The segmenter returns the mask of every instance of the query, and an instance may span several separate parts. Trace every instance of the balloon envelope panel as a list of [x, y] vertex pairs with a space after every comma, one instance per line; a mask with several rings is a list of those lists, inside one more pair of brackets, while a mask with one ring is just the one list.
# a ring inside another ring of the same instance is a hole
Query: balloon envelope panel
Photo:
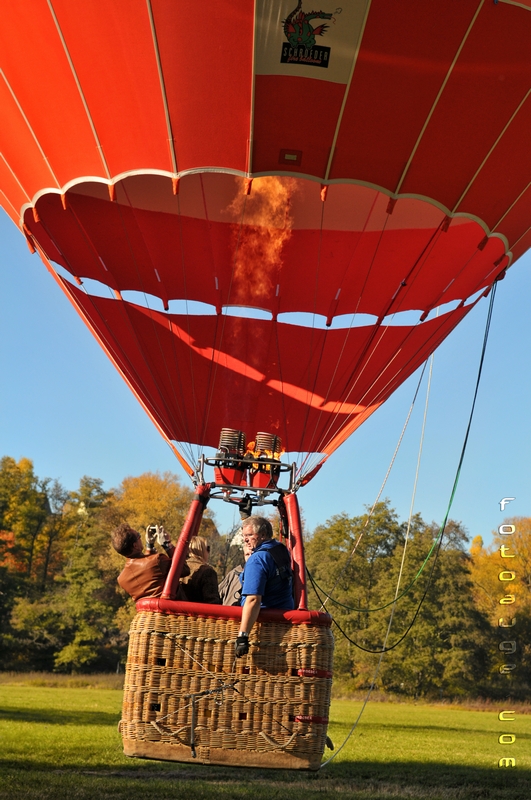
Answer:
[[[42, 257], [165, 436], [172, 441], [215, 447], [221, 427], [278, 432], [288, 450], [329, 454], [430, 354], [480, 296], [530, 244], [531, 157], [527, 139], [531, 117], [531, 3], [417, 0], [398, 6], [394, 0], [372, 0], [314, 11], [307, 3], [230, 0], [204, 3], [198, 13], [183, 2], [89, 0], [78, 7], [65, 0], [7, 6], [0, 32], [1, 67], [0, 200]], [[191, 311], [182, 319], [176, 308]]]

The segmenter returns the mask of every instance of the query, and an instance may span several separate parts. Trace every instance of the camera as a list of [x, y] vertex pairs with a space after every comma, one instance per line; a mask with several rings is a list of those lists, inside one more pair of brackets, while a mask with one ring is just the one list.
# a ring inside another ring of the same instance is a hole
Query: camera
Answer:
[[148, 533], [151, 535], [156, 535], [158, 531], [158, 526], [156, 525], [150, 525], [148, 528]]

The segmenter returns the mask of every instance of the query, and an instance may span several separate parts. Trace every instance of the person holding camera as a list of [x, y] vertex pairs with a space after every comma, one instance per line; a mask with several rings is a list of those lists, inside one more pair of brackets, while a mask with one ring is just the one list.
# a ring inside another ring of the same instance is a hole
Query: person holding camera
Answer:
[[[169, 534], [164, 530], [163, 526], [151, 525], [146, 530], [146, 552], [144, 553], [141, 535], [126, 523], [122, 523], [112, 532], [111, 541], [114, 549], [127, 560], [124, 568], [118, 577], [118, 583], [135, 601], [144, 597], [160, 597], [170, 568], [174, 548], [171, 543]], [[156, 552], [156, 543], [162, 547], [164, 552]], [[185, 599], [180, 590], [176, 599]], [[185, 565], [183, 575], [188, 573]]]

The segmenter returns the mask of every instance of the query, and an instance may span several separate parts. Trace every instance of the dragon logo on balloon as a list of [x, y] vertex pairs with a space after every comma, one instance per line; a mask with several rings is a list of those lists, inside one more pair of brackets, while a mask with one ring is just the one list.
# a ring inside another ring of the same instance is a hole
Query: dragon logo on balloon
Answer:
[[[303, 12], [302, 7], [302, 0], [299, 1], [295, 9], [289, 13], [286, 19], [282, 21], [283, 28], [287, 41], [282, 44], [281, 63], [301, 64], [326, 68], [328, 67], [330, 55], [330, 47], [316, 45], [316, 37], [324, 35], [330, 26], [323, 24], [314, 27], [310, 22], [315, 19], [324, 20], [334, 20], [334, 14], [321, 11]], [[335, 13], [341, 13], [341, 9], [336, 9]]]

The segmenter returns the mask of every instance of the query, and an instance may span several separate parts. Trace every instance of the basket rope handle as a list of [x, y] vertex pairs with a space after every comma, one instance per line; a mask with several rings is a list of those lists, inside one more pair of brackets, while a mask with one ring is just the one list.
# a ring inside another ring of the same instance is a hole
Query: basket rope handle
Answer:
[[291, 743], [298, 734], [296, 730], [283, 745], [277, 742], [270, 736], [263, 731], [260, 731], [258, 735], [263, 737], [266, 741], [274, 749], [285, 750]]

